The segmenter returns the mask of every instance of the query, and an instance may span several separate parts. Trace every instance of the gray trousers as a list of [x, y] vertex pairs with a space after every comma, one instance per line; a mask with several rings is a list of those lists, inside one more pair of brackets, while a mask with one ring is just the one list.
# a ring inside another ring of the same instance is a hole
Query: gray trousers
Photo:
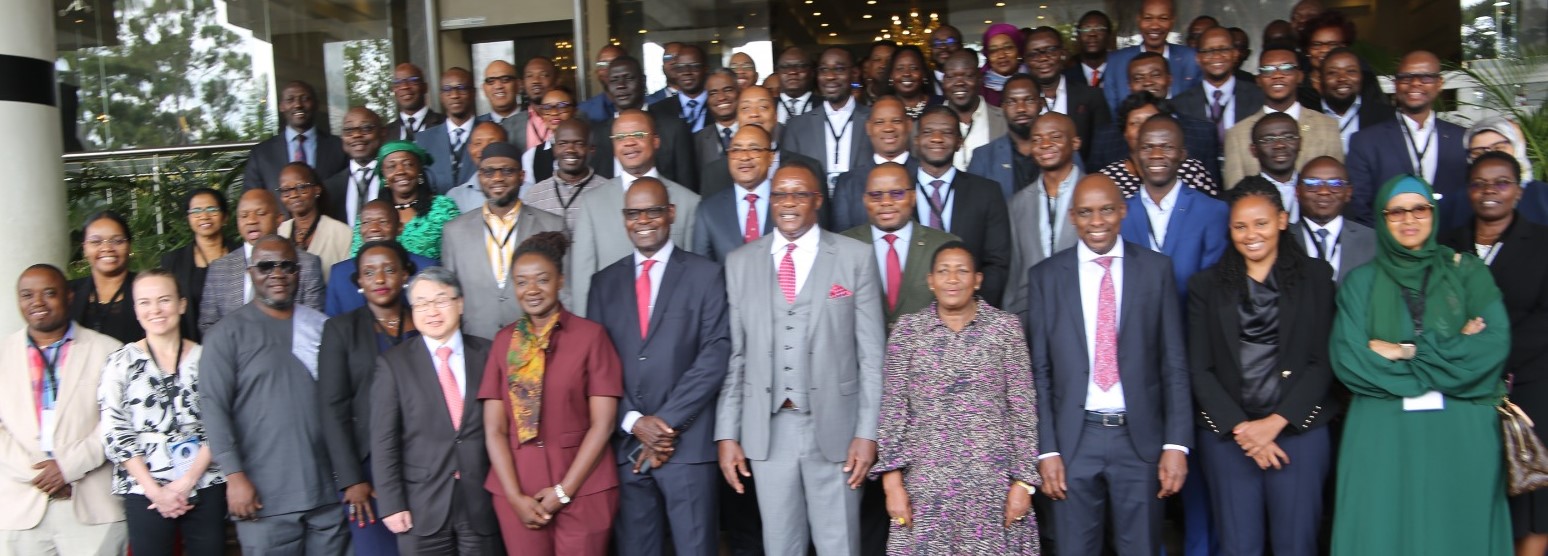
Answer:
[[759, 485], [757, 502], [762, 518], [765, 552], [771, 556], [806, 556], [809, 544], [815, 544], [819, 556], [847, 556], [858, 554], [860, 549], [859, 509], [863, 490], [851, 490], [847, 484], [842, 462], [832, 462], [823, 457], [816, 444], [814, 423], [810, 415], [791, 411], [780, 411], [771, 420], [769, 458], [763, 461], [751, 461], [752, 471]]
[[350, 537], [345, 527], [345, 520], [341, 504], [333, 503], [306, 511], [267, 516], [254, 520], [239, 520], [235, 522], [238, 537], [243, 556], [332, 556], [348, 553], [350, 546]]

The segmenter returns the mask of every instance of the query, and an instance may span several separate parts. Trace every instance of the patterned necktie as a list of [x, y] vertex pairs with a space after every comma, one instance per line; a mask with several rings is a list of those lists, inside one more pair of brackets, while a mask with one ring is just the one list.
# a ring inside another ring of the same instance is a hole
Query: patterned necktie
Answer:
[[729, 149], [729, 145], [732, 135], [732, 130], [729, 128], [722, 128], [721, 133], [721, 138], [720, 142], [721, 148], [721, 152], [724, 153]]
[[1055, 112], [1056, 101], [1058, 97], [1056, 89], [1049, 89], [1045, 91], [1044, 100], [1043, 114]]
[[690, 127], [691, 131], [696, 132], [700, 129], [699, 120], [700, 112], [697, 111], [698, 101], [691, 99], [686, 102], [687, 115], [683, 118]]
[[651, 286], [650, 270], [657, 261], [648, 259], [642, 262], [643, 267], [636, 281], [635, 289], [640, 332], [642, 341], [647, 337], [650, 318]]
[[1100, 87], [1100, 81], [1101, 71], [1099, 70], [1093, 69], [1091, 73], [1091, 81], [1090, 85], [1095, 88], [1096, 87]]
[[1092, 377], [1095, 383], [1104, 392], [1108, 391], [1119, 382], [1119, 376], [1117, 360], [1117, 335], [1116, 331], [1117, 307], [1114, 283], [1110, 267], [1116, 257], [1104, 256], [1093, 260], [1105, 269], [1099, 287], [1094, 365]]
[[403, 134], [402, 138], [410, 141], [414, 140], [416, 121], [414, 117], [411, 116], [406, 118], [403, 128]]
[[778, 281], [787, 304], [794, 304], [797, 296], [795, 268], [792, 254], [797, 246], [793, 243], [786, 244], [786, 252], [782, 260], [778, 270]]
[[451, 147], [452, 179], [461, 181], [460, 170], [461, 155], [465, 143], [463, 139], [464, 129], [460, 128], [453, 129], [455, 135], [452, 140]]
[[452, 350], [449, 346], [442, 346], [436, 350], [438, 378], [454, 430], [460, 430], [464, 401], [451, 370], [450, 361]]
[[894, 244], [898, 238], [895, 234], [888, 233], [882, 237], [888, 242], [888, 250], [886, 262], [885, 276], [888, 310], [895, 310], [899, 297], [902, 279], [902, 271], [899, 256]]
[[305, 153], [304, 146], [306, 139], [306, 135], [297, 135], [295, 139], [296, 147], [292, 157], [292, 162], [301, 162], [306, 163], [307, 159]]
[[1213, 101], [1210, 106], [1210, 116], [1217, 128], [1217, 134], [1221, 143], [1224, 144], [1224, 140], [1228, 127], [1224, 117], [1225, 102], [1223, 100], [1223, 92], [1218, 89], [1212, 92], [1212, 97]]
[[752, 193], [746, 194], [745, 199], [748, 204], [748, 210], [746, 214], [744, 226], [744, 243], [750, 243], [756, 240], [760, 237], [761, 228], [757, 218], [757, 211], [756, 202], [759, 198], [758, 194]]
[[1314, 232], [1317, 238], [1318, 255], [1325, 260], [1331, 261], [1331, 254], [1328, 250], [1326, 240], [1329, 234], [1329, 230], [1325, 229], [1319, 229]]
[[940, 180], [932, 180], [930, 183], [933, 189], [929, 196], [931, 208], [930, 213], [930, 222], [929, 226], [938, 229], [945, 230], [942, 215], [946, 209], [943, 198], [944, 181]]

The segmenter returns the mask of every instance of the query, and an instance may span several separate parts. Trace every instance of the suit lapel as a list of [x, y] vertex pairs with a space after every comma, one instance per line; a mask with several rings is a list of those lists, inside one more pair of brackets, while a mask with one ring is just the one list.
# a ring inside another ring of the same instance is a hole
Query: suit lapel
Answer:
[[[409, 340], [419, 344], [411, 346], [408, 367], [411, 381], [414, 385], [413, 390], [417, 390], [424, 396], [430, 397], [427, 401], [431, 407], [437, 408], [434, 412], [437, 416], [437, 421], [449, 431], [453, 430], [449, 410], [445, 403], [445, 398], [440, 385], [436, 362], [432, 359], [423, 339]], [[464, 354], [468, 352], [464, 340]], [[468, 404], [464, 402], [464, 411]], [[465, 366], [465, 377], [468, 376]], [[464, 382], [472, 383], [470, 379]]]
[[[1217, 308], [1216, 315], [1222, 331], [1221, 340], [1228, 342], [1233, 342], [1240, 337], [1240, 321], [1234, 296], [1227, 293], [1226, 285], [1216, 283], [1216, 287], [1221, 288], [1212, 294], [1220, 297], [1223, 302]], [[1240, 349], [1229, 349], [1237, 370], [1241, 368]], [[1280, 322], [1280, 331], [1285, 330], [1287, 321], [1281, 317]], [[1282, 346], [1289, 344], [1282, 341], [1278, 344]], [[1285, 299], [1281, 297], [1281, 308]], [[1246, 283], [1241, 285], [1246, 288]]]
[[30, 356], [25, 329], [8, 337], [2, 351], [7, 357], [3, 363], [6, 368], [0, 383], [3, 388], [5, 402], [0, 411], [8, 415], [3, 424], [8, 428], [15, 427], [10, 434], [29, 451], [36, 450], [39, 431], [31, 375]]
[[1057, 274], [1056, 282], [1059, 287], [1057, 291], [1070, 292], [1076, 292], [1074, 296], [1059, 296], [1063, 299], [1073, 299], [1072, 303], [1062, 305], [1066, 310], [1074, 313], [1065, 315], [1061, 322], [1080, 323], [1073, 328], [1077, 338], [1077, 344], [1088, 361], [1090, 356], [1084, 321], [1084, 307], [1083, 297], [1080, 293], [1079, 257], [1077, 251], [1070, 251], [1067, 256], [1063, 259], [1066, 270]]
[[[932, 241], [934, 230], [915, 224], [908, 255], [904, 264], [902, 281], [898, 298], [898, 305], [902, 306], [915, 295], [928, 294], [926, 279], [934, 249], [943, 242]], [[882, 271], [884, 280], [885, 271], [883, 267]]]
[[826, 304], [827, 291], [823, 291], [833, 284], [832, 276], [838, 252], [834, 246], [835, 240], [830, 232], [819, 234], [818, 251], [804, 285], [804, 289], [818, 288], [811, 290], [811, 300], [812, 304], [811, 317], [808, 322], [807, 333], [809, 341], [813, 338], [818, 327], [812, 324], [819, 322]]
[[489, 354], [489, 347], [473, 348], [468, 336], [464, 333], [464, 354], [465, 378], [463, 388], [463, 413], [461, 422], [463, 426], [461, 430], [465, 430], [470, 422], [482, 419], [483, 410], [482, 404], [478, 402], [478, 393], [483, 381], [483, 375], [486, 370], [486, 365]]
[[[1168, 220], [1167, 233], [1163, 251], [1169, 256], [1173, 256], [1179, 245], [1177, 241], [1182, 232], [1185, 221], [1188, 216], [1187, 212], [1191, 206], [1193, 199], [1190, 190], [1180, 182], [1173, 186], [1180, 188], [1176, 203]], [[1145, 194], [1142, 190], [1139, 194]]]

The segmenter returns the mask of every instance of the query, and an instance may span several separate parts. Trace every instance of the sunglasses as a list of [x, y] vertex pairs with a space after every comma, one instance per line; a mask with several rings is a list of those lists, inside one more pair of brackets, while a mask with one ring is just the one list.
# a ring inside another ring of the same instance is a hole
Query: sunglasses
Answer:
[[1330, 189], [1337, 190], [1350, 186], [1349, 180], [1334, 178], [1327, 179], [1313, 178], [1302, 178], [1299, 183], [1309, 189]]
[[263, 275], [273, 275], [276, 269], [288, 275], [293, 275], [298, 273], [300, 269], [299, 265], [296, 261], [286, 260], [281, 261], [261, 261], [249, 266], [250, 270], [254, 269]]
[[893, 190], [873, 191], [867, 191], [866, 195], [870, 200], [879, 202], [885, 198], [894, 201], [902, 201], [910, 190], [904, 189], [891, 189]]
[[1283, 64], [1261, 66], [1258, 70], [1258, 76], [1270, 77], [1276, 74], [1281, 73], [1288, 75], [1295, 71], [1299, 71], [1299, 66], [1293, 63], [1281, 63]]

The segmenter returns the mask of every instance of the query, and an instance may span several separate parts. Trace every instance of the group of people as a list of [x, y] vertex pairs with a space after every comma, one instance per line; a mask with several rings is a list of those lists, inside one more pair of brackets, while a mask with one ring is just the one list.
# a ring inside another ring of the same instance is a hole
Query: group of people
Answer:
[[1166, 42], [1175, 25], [1171, 1], [1144, 0], [1136, 22], [1142, 44], [1112, 51], [1113, 23], [1099, 11], [1084, 15], [1070, 38], [1053, 29], [990, 25], [976, 54], [951, 25], [934, 30], [926, 50], [882, 41], [868, 51], [784, 49], [765, 85], [745, 53], [712, 71], [699, 45], [666, 45], [667, 88], [647, 95], [640, 62], [611, 44], [600, 51], [595, 72], [606, 92], [582, 101], [563, 88], [550, 59], [490, 63], [479, 86], [494, 111], [476, 115], [472, 74], [456, 67], [439, 76], [439, 113], [418, 67], [398, 65], [392, 82], [396, 119], [353, 106], [336, 137], [319, 128], [316, 91], [293, 81], [279, 95], [283, 132], [253, 148], [240, 198], [198, 188], [183, 203], [193, 241], [142, 273], [130, 271], [131, 226], [112, 211], [89, 215], [80, 231], [90, 275], [73, 280], [45, 263], [22, 272], [16, 290], [26, 327], [0, 345], [0, 379], [14, 398], [0, 408], [0, 554], [223, 553], [231, 521], [243, 554], [721, 554], [1011, 554], [1158, 554], [1168, 513], [1180, 517], [1183, 554], [1542, 554], [1548, 550], [1548, 493], [1507, 498], [1497, 407], [1506, 393], [1532, 417], [1548, 417], [1548, 259], [1533, 254], [1548, 237], [1548, 185], [1536, 182], [1516, 125], [1495, 117], [1465, 129], [1435, 118], [1441, 61], [1422, 50], [1402, 57], [1390, 102], [1353, 50], [1354, 26], [1312, 0], [1266, 30], [1255, 76], [1241, 71], [1247, 36], [1205, 15], [1187, 25], [1187, 45]]

